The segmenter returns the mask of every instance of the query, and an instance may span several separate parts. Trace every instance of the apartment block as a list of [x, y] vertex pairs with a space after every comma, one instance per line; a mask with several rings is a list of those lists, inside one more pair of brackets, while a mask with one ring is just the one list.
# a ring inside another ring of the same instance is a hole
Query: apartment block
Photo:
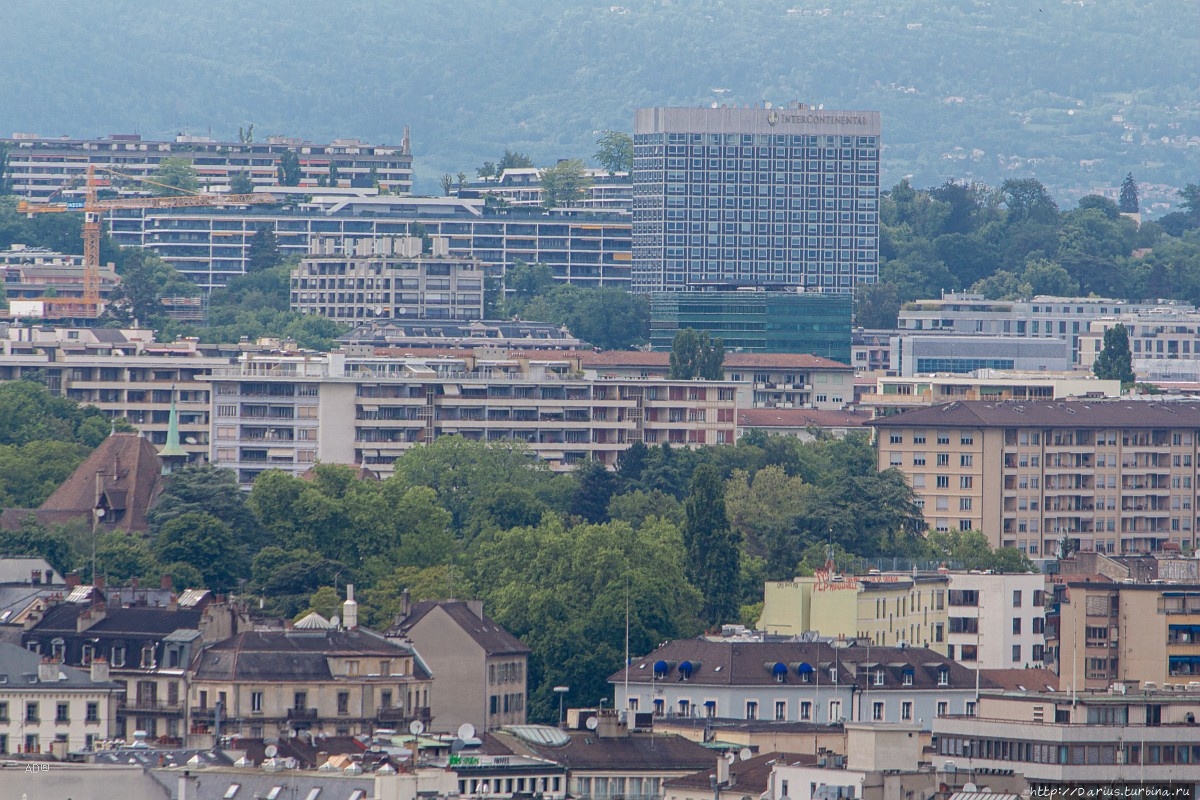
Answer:
[[850, 294], [858, 282], [874, 283], [878, 275], [880, 113], [871, 111], [826, 111], [792, 103], [786, 108], [645, 108], [635, 111], [633, 184], [634, 292], [685, 292], [720, 286], [792, 286], [815, 292]]
[[1200, 405], [1187, 402], [1078, 400], [1059, 402], [953, 402], [875, 420], [880, 469], [897, 468], [909, 479], [931, 529], [982, 530], [994, 546], [1013, 546], [1033, 556], [1054, 556], [1063, 537], [1071, 540], [1074, 549], [1126, 554], [1156, 552], [1168, 546], [1190, 549], [1195, 544], [1197, 488], [1200, 429]]
[[948, 596], [948, 655], [966, 665], [987, 670], [1041, 668], [1046, 658], [1045, 578], [1040, 573], [1022, 574], [994, 574], [975, 572], [951, 572]]
[[0, 380], [34, 379], [44, 384], [52, 394], [97, 407], [113, 418], [125, 418], [159, 448], [166, 444], [172, 399], [177, 406], [181, 445], [194, 460], [207, 460], [209, 447], [210, 388], [206, 378], [214, 367], [233, 364], [241, 351], [238, 345], [202, 345], [193, 340], [155, 344], [152, 330], [87, 329], [9, 326], [0, 333]]
[[33, 200], [44, 200], [85, 182], [89, 166], [102, 168], [96, 174], [107, 181], [103, 168], [110, 168], [138, 178], [151, 178], [165, 158], [182, 158], [192, 163], [202, 184], [226, 185], [233, 174], [245, 172], [259, 189], [277, 184], [277, 167], [284, 152], [293, 152], [299, 157], [302, 186], [313, 187], [326, 184], [333, 169], [341, 181], [354, 186], [378, 186], [394, 192], [409, 193], [412, 183], [412, 157], [406, 132], [401, 145], [370, 145], [355, 139], [339, 139], [329, 143], [315, 143], [296, 138], [273, 136], [262, 142], [223, 142], [204, 136], [178, 135], [174, 141], [144, 141], [139, 134], [116, 134], [98, 139], [52, 138], [20, 133], [0, 141], [8, 150], [6, 175], [14, 194]]
[[290, 304], [293, 310], [341, 321], [396, 320], [446, 320], [469, 321], [483, 319], [484, 270], [480, 261], [449, 256], [446, 239], [433, 239], [433, 253], [422, 254], [422, 239], [418, 237], [382, 237], [338, 240], [329, 238], [311, 239], [309, 253], [292, 272]]
[[631, 223], [628, 213], [571, 209], [489, 209], [483, 199], [397, 197], [368, 191], [319, 194], [299, 198], [292, 209], [148, 209], [115, 211], [110, 214], [111, 236], [120, 245], [143, 247], [155, 253], [205, 289], [225, 285], [231, 277], [245, 273], [251, 240], [261, 227], [271, 228], [284, 255], [308, 255], [312, 238], [386, 238], [423, 234], [448, 240], [448, 255], [479, 260], [490, 274], [501, 274], [516, 261], [548, 265], [557, 280], [580, 286], [626, 288], [630, 285]]
[[983, 333], [962, 335], [943, 332], [923, 333], [901, 332], [891, 338], [890, 365], [897, 375], [908, 376], [936, 373], [952, 373], [963, 374], [981, 370], [1054, 371], [1058, 372], [1072, 370], [1074, 363], [1070, 342], [1056, 337], [1038, 338]]
[[1185, 311], [1196, 311], [1192, 305], [1171, 303], [1167, 304], [1128, 303], [1110, 298], [1037, 296], [1031, 299], [1010, 301], [989, 300], [981, 295], [965, 293], [946, 293], [942, 298], [917, 300], [903, 305], [899, 313], [897, 327], [905, 331], [939, 331], [963, 334], [984, 334], [1033, 338], [1058, 338], [1070, 342], [1074, 360], [1079, 361], [1081, 334], [1088, 333], [1091, 321], [1105, 317], [1122, 319], [1127, 315], [1164, 307]]
[[390, 358], [348, 357], [338, 352], [325, 355], [246, 355], [235, 365], [212, 370], [213, 463], [236, 470], [244, 486], [265, 469], [280, 469], [299, 475], [315, 462], [357, 464], [388, 474], [395, 459], [414, 445], [455, 433], [476, 441], [518, 440], [557, 470], [591, 459], [610, 465], [631, 442], [685, 446], [734, 443], [737, 407], [746, 403], [745, 386], [729, 381], [674, 381], [650, 378], [588, 379], [577, 358], [487, 351], [475, 354]]
[[1014, 372], [980, 369], [965, 375], [936, 374], [913, 376], [880, 376], [875, 378], [874, 391], [860, 393], [858, 403], [872, 410], [876, 417], [886, 417], [916, 408], [958, 401], [1046, 401], [1074, 398], [1100, 399], [1120, 397], [1121, 383], [1116, 380], [1103, 380], [1077, 372]]
[[1121, 323], [1127, 331], [1134, 371], [1138, 378], [1153, 381], [1196, 381], [1200, 376], [1200, 313], [1173, 309], [1156, 309], [1135, 314], [1092, 321], [1086, 333], [1081, 334], [1080, 368], [1092, 369], [1096, 358], [1102, 350], [1105, 332]]
[[[84, 292], [83, 259], [81, 255], [67, 255], [43, 247], [28, 247], [22, 244], [13, 244], [7, 251], [0, 251], [0, 276], [5, 300], [32, 300], [52, 296], [64, 298], [82, 297]], [[106, 299], [120, 281], [111, 263], [99, 270], [99, 291], [101, 299]]]
[[[482, 197], [497, 198], [512, 207], [542, 207], [545, 199], [541, 178], [545, 168], [529, 167], [506, 169], [501, 175], [471, 182], [456, 191], [456, 196], [465, 198]], [[583, 172], [586, 183], [580, 199], [570, 205], [576, 208], [622, 212], [628, 212], [632, 202], [632, 181], [628, 172], [610, 173], [602, 168], [585, 168]]]

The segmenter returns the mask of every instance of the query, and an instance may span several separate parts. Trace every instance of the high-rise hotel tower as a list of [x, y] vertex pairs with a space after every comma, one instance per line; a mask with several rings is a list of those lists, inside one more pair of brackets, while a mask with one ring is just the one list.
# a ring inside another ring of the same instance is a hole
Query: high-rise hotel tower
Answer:
[[878, 276], [880, 112], [830, 111], [794, 104], [780, 108], [653, 108], [636, 110], [634, 131], [632, 285], [634, 292], [687, 291], [748, 287], [769, 288], [794, 287], [808, 292], [851, 293], [857, 283], [873, 283]]

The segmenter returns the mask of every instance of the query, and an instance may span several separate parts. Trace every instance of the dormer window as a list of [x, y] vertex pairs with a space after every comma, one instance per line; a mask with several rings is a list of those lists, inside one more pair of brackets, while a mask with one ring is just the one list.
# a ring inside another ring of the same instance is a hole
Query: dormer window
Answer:
[[948, 669], [940, 668], [938, 675], [938, 686], [945, 686], [949, 684], [949, 673]]
[[155, 648], [153, 644], [147, 644], [142, 648], [141, 655], [141, 668], [146, 669], [152, 669], [156, 667], [156, 659]]
[[874, 674], [874, 686], [883, 686], [885, 682], [885, 672], [881, 669], [877, 669]]
[[831, 682], [835, 682], [836, 684], [838, 678], [838, 674], [837, 667], [830, 667], [830, 678]]
[[910, 670], [904, 670], [902, 677], [902, 682], [904, 686], [913, 686], [913, 672]]
[[65, 642], [62, 638], [55, 638], [51, 644], [51, 654], [53, 659], [59, 661], [64, 659], [66, 649]]
[[126, 658], [126, 647], [123, 645], [117, 645], [112, 648], [111, 666], [117, 668], [121, 668], [125, 666]]
[[93, 661], [95, 653], [95, 646], [92, 644], [84, 644], [82, 648], [81, 666], [89, 666]]

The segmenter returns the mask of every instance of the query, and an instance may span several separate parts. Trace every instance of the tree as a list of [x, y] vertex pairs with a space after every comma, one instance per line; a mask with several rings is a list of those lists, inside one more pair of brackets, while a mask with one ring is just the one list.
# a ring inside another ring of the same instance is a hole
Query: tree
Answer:
[[558, 162], [555, 166], [546, 168], [541, 171], [540, 180], [543, 196], [542, 205], [547, 208], [573, 205], [584, 199], [590, 186], [590, 180], [586, 174], [586, 167], [581, 159], [566, 159]]
[[216, 592], [225, 592], [237, 587], [237, 580], [249, 571], [243, 569], [245, 560], [242, 548], [228, 525], [210, 514], [199, 512], [186, 512], [166, 522], [152, 541], [152, 546], [159, 561], [164, 563], [179, 562], [195, 567], [202, 576], [206, 587]]
[[723, 622], [737, 619], [739, 602], [738, 581], [740, 554], [737, 537], [730, 525], [726, 513], [723, 484], [715, 467], [703, 463], [694, 471], [685, 505], [686, 520], [683, 531], [683, 540], [686, 556], [685, 568], [689, 581], [702, 593], [703, 599], [700, 616], [713, 628]]
[[669, 362], [670, 366], [669, 378], [673, 380], [690, 380], [698, 378], [706, 380], [720, 380], [723, 376], [724, 348], [723, 339], [710, 339], [707, 331], [698, 332], [691, 328], [684, 328], [677, 332], [673, 340]]
[[1119, 210], [1123, 213], [1133, 213], [1135, 214], [1139, 212], [1139, 188], [1131, 173], [1128, 172], [1121, 186], [1118, 204]]
[[1079, 285], [1061, 265], [1046, 259], [1036, 258], [1029, 261], [1022, 276], [1022, 283], [1028, 287], [1027, 295], [1047, 295], [1061, 297], [1070, 297], [1078, 293]]
[[154, 183], [150, 184], [153, 194], [161, 196], [176, 196], [192, 194], [198, 190], [199, 186], [197, 171], [190, 160], [182, 157], [171, 157], [162, 160], [152, 176]]
[[596, 524], [608, 522], [608, 506], [617, 488], [617, 479], [601, 462], [588, 460], [574, 470], [574, 475], [577, 480], [577, 489], [571, 505], [571, 514], [580, 517], [587, 522]]
[[449, 197], [453, 191], [454, 185], [454, 177], [449, 173], [444, 173], [440, 178], [439, 183], [443, 191], [444, 196]]
[[467, 181], [467, 176], [465, 172], [461, 171], [457, 173], [456, 180], [456, 185], [458, 190], [461, 191], [465, 188]]
[[877, 282], [872, 284], [858, 283], [854, 295], [854, 321], [856, 326], [868, 329], [892, 329], [896, 326], [901, 303], [896, 285], [891, 283]]
[[249, 144], [254, 142], [254, 132], [255, 124], [251, 122], [248, 127], [244, 128], [240, 127], [238, 132], [239, 142], [243, 144]]
[[279, 266], [283, 261], [283, 256], [279, 248], [273, 225], [266, 223], [260, 223], [250, 240], [247, 255], [247, 272], [252, 273], [264, 271]]
[[1093, 366], [1093, 372], [1098, 378], [1119, 380], [1124, 384], [1131, 384], [1136, 380], [1132, 365], [1132, 357], [1127, 330], [1123, 324], [1119, 323], [1105, 331], [1102, 351], [1096, 356]]
[[243, 170], [230, 174], [230, 192], [236, 194], [245, 194], [254, 192], [255, 186], [248, 172]]
[[1005, 180], [1001, 187], [1000, 192], [1008, 212], [1007, 220], [1010, 225], [1019, 222], [1030, 222], [1044, 224], [1050, 224], [1057, 220], [1058, 206], [1041, 182], [1033, 178]]
[[277, 166], [277, 181], [280, 186], [299, 186], [302, 176], [301, 165], [297, 154], [291, 150], [286, 150], [280, 156]]
[[1192, 218], [1200, 220], [1200, 184], [1190, 183], [1177, 192], [1182, 201], [1181, 205]]
[[729, 521], [743, 542], [744, 554], [765, 559], [771, 579], [783, 579], [791, 576], [799, 560], [804, 543], [797, 534], [797, 520], [806, 513], [812, 490], [799, 476], [788, 476], [782, 467], [770, 464], [752, 475], [744, 470], [736, 470], [726, 483], [725, 498]]
[[952, 530], [947, 532], [937, 531], [929, 533], [924, 542], [928, 557], [938, 561], [952, 562], [963, 569], [974, 570], [991, 570], [1004, 573], [1022, 573], [1035, 571], [1033, 565], [1025, 555], [1014, 547], [992, 549], [985, 534], [974, 530], [964, 531]]
[[619, 172], [628, 173], [632, 171], [634, 150], [632, 137], [625, 133], [614, 131], [605, 131], [597, 141], [597, 151], [594, 156], [595, 160], [612, 175]]
[[161, 302], [162, 297], [187, 296], [199, 295], [199, 288], [180, 272], [151, 252], [138, 248], [129, 248], [117, 270], [122, 282], [113, 290], [106, 311], [117, 322], [124, 324], [134, 321], [149, 327], [157, 327], [165, 321], [165, 314]]
[[[179, 516], [191, 513], [211, 515], [229, 527], [239, 542], [244, 543], [254, 551], [267, 543], [259, 540], [259, 528], [253, 515], [246, 505], [246, 496], [239, 488], [236, 472], [208, 465], [189, 465], [171, 474], [166, 486], [147, 515], [152, 531], [160, 530]], [[169, 561], [182, 560], [170, 557]]]
[[532, 168], [534, 165], [533, 161], [526, 155], [519, 152], [510, 151], [506, 148], [501, 159], [497, 164], [495, 170], [495, 175], [498, 177], [502, 176], [505, 170], [510, 169]]
[[497, 177], [496, 166], [495, 162], [488, 161], [476, 169], [477, 177], [486, 181], [494, 177]]

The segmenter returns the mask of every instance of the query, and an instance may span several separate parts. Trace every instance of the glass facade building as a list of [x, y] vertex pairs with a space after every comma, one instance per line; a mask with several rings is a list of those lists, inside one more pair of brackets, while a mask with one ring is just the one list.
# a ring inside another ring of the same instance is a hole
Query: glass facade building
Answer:
[[688, 291], [719, 286], [789, 286], [822, 293], [852, 293], [857, 283], [873, 283], [878, 275], [880, 113], [876, 112], [818, 110], [804, 107], [784, 108], [662, 108], [637, 110], [634, 130], [632, 291]]
[[722, 339], [728, 352], [804, 353], [824, 357], [846, 364], [850, 364], [852, 297], [848, 294], [829, 294], [789, 291], [710, 291], [706, 292], [656, 292], [651, 295], [651, 344], [654, 350], [670, 350], [674, 336], [681, 329], [692, 328]]

